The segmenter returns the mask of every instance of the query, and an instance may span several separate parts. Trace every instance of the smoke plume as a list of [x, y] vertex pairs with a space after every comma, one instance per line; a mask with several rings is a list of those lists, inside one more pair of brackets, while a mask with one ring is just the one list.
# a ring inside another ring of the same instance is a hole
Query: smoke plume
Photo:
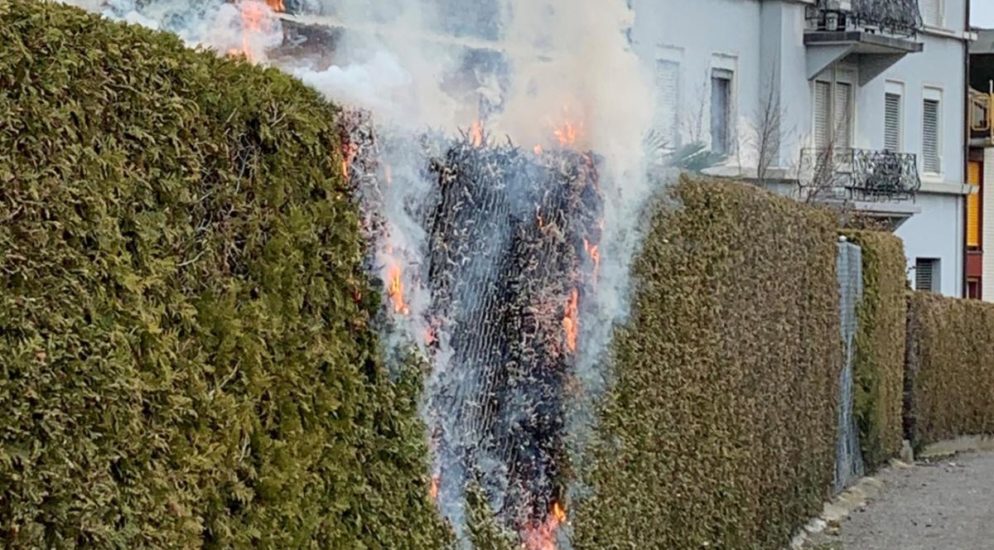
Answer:
[[[449, 441], [434, 441], [434, 474], [441, 477], [436, 492], [440, 509], [465, 543], [465, 490], [474, 475], [484, 480], [492, 508], [499, 510], [512, 499], [506, 460], [484, 449], [478, 425], [465, 420], [465, 409], [485, 383], [467, 367], [458, 340], [484, 327], [459, 325], [437, 312], [439, 281], [431, 281], [431, 228], [426, 226], [426, 212], [438, 209], [440, 175], [427, 168], [428, 158], [440, 158], [458, 142], [465, 157], [479, 160], [478, 148], [510, 143], [502, 169], [523, 171], [497, 177], [508, 216], [525, 219], [524, 211], [542, 200], [543, 185], [556, 165], [587, 166], [584, 178], [596, 173], [599, 221], [597, 248], [585, 241], [588, 268], [596, 262], [594, 275], [586, 278], [573, 324], [577, 346], [571, 375], [578, 385], [562, 408], [560, 421], [572, 460], [579, 462], [590, 431], [595, 401], [610, 381], [610, 343], [614, 328], [628, 315], [629, 267], [639, 241], [639, 215], [652, 193], [643, 143], [652, 115], [652, 91], [644, 76], [647, 72], [626, 38], [634, 16], [624, 0], [333, 0], [224, 2], [220, 0], [71, 0], [75, 4], [108, 17], [175, 33], [189, 45], [280, 67], [337, 103], [372, 113], [378, 142], [368, 147], [376, 165], [354, 162], [346, 166], [349, 177], [376, 180], [364, 199], [369, 224], [379, 227], [369, 267], [387, 290], [391, 331], [386, 340], [395, 350], [415, 345], [432, 363], [422, 410], [430, 433]], [[520, 393], [501, 397], [509, 408], [494, 424], [512, 426], [542, 404], [512, 385], [501, 391]], [[496, 250], [510, 247], [515, 234], [526, 235], [532, 225], [507, 226], [491, 218], [492, 232], [475, 236]], [[457, 277], [492, 281], [495, 270], [508, 269], [496, 256], [469, 260]], [[555, 149], [590, 153], [544, 157], [542, 152]], [[543, 534], [537, 529], [521, 536], [526, 545], [545, 548], [529, 540]], [[461, 296], [457, 299], [487, 307], [482, 296]], [[347, 161], [367, 154], [357, 146], [346, 152]], [[314, 36], [324, 36], [324, 48], [307, 47]], [[445, 447], [474, 448], [471, 455], [445, 451]], [[568, 545], [568, 534], [554, 533], [562, 546]], [[548, 515], [558, 522], [562, 503]], [[357, 121], [352, 130], [361, 131], [365, 121]]]

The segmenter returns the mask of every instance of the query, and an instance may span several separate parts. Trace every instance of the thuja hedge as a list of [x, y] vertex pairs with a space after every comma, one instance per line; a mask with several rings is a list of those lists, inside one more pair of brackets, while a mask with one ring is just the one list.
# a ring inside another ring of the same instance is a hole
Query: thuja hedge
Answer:
[[858, 307], [859, 330], [857, 334], [854, 373], [854, 411], [860, 431], [860, 441], [865, 463], [872, 468], [878, 467], [899, 453], [903, 438], [902, 416], [907, 309], [905, 268], [906, 262], [902, 240], [892, 234], [872, 231], [848, 231], [845, 235], [862, 249], [863, 271], [863, 298]]
[[976, 301], [949, 298], [929, 293], [909, 293], [907, 358], [905, 388], [905, 435], [917, 447], [963, 435], [994, 434], [994, 305]]
[[600, 414], [594, 464], [583, 480], [589, 495], [578, 505], [575, 527], [578, 548], [782, 548], [797, 527], [820, 509], [831, 485], [835, 445], [837, 389], [841, 363], [838, 286], [836, 275], [836, 228], [831, 215], [744, 184], [683, 180], [655, 214], [634, 269], [636, 281], [632, 318], [616, 339], [616, 378]]
[[340, 175], [334, 109], [302, 85], [277, 72], [190, 51], [170, 36], [109, 22], [54, 4], [21, 0], [0, 1], [0, 361], [0, 540], [5, 547], [85, 547], [438, 548], [447, 536], [428, 499], [423, 434], [415, 413], [419, 375], [408, 373], [393, 383], [376, 356], [377, 343], [368, 325], [377, 300], [364, 279], [358, 217]]

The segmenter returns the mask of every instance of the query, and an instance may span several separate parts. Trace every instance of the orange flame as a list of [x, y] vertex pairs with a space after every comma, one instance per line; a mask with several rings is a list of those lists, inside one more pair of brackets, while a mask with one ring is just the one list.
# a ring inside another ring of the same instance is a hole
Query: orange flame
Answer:
[[596, 278], [599, 272], [600, 265], [601, 259], [600, 253], [598, 245], [591, 245], [587, 239], [584, 239], [584, 248], [586, 252], [590, 258], [593, 262], [594, 266], [594, 278]]
[[484, 144], [483, 127], [482, 123], [478, 120], [471, 125], [470, 131], [470, 136], [471, 144], [475, 147], [480, 147]]
[[266, 2], [273, 11], [278, 12], [285, 12], [285, 6], [283, 0], [266, 0]]
[[258, 33], [262, 30], [262, 26], [266, 13], [263, 5], [255, 2], [243, 2], [240, 6], [240, 12], [242, 23], [242, 47], [239, 53], [251, 62], [255, 62], [255, 56], [251, 47], [251, 35]]
[[543, 149], [541, 145], [535, 145], [533, 149], [534, 154], [539, 156], [543, 154]]
[[523, 536], [524, 548], [527, 550], [556, 550], [557, 546], [556, 541], [556, 534], [560, 525], [566, 521], [566, 511], [562, 504], [555, 502], [551, 508], [547, 517], [543, 523], [527, 528]]
[[575, 352], [577, 348], [577, 342], [579, 325], [578, 318], [578, 309], [579, 293], [577, 289], [572, 289], [566, 305], [566, 311], [562, 322], [564, 330], [567, 348], [571, 352]]
[[411, 312], [405, 301], [404, 294], [404, 287], [402, 279], [402, 269], [395, 265], [390, 267], [389, 276], [388, 295], [392, 303], [395, 313], [407, 315]]
[[431, 477], [429, 492], [429, 496], [433, 502], [437, 502], [439, 491], [439, 487], [440, 477], [437, 473]]
[[571, 121], [567, 120], [558, 128], [553, 132], [559, 142], [560, 145], [565, 147], [575, 145], [578, 139], [580, 131], [579, 127]]
[[349, 178], [351, 167], [358, 154], [358, 147], [353, 143], [349, 143], [345, 145], [343, 158], [341, 166], [342, 173], [345, 178]]

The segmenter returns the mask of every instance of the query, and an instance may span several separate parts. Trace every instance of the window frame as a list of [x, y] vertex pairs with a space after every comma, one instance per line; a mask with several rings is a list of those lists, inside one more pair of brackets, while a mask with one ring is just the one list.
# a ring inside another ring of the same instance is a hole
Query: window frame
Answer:
[[[920, 151], [920, 162], [922, 174], [930, 176], [934, 178], [943, 176], [946, 167], [943, 156], [944, 138], [944, 123], [943, 110], [945, 106], [943, 88], [928, 85], [923, 87], [923, 91], [921, 103], [921, 127], [922, 135]], [[925, 135], [925, 104], [930, 101], [937, 102], [936, 117], [935, 146], [938, 171], [930, 171], [927, 167], [925, 149], [926, 144]]]
[[818, 150], [817, 135], [817, 82], [829, 85], [830, 120], [832, 125], [829, 129], [829, 146], [836, 147], [837, 141], [836, 134], [838, 130], [839, 122], [836, 112], [838, 84], [848, 85], [850, 90], [848, 120], [848, 148], [857, 148], [856, 139], [857, 117], [858, 111], [857, 104], [858, 76], [853, 68], [834, 66], [816, 77], [810, 82], [811, 104], [811, 133], [810, 146], [814, 149]]
[[907, 101], [904, 82], [889, 80], [885, 83], [884, 98], [884, 123], [883, 150], [887, 150], [887, 95], [893, 95], [898, 97], [897, 134], [898, 143], [897, 148], [893, 153], [902, 153], [906, 152], [906, 122], [907, 116], [906, 105]]
[[726, 151], [723, 153], [726, 159], [726, 163], [734, 161], [738, 153], [738, 129], [737, 125], [739, 85], [738, 57], [732, 54], [722, 53], [713, 53], [707, 74], [707, 95], [705, 100], [708, 104], [708, 121], [707, 125], [708, 137], [707, 143], [709, 147], [713, 145], [712, 125], [711, 100], [713, 92], [713, 82], [715, 78], [715, 73], [719, 71], [727, 71], [730, 75], [728, 89], [728, 98], [726, 117]]

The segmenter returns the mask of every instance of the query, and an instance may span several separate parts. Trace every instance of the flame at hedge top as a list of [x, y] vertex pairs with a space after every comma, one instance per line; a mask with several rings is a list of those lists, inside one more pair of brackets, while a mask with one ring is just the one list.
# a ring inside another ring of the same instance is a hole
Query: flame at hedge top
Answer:
[[[371, 112], [379, 142], [357, 122], [346, 140], [342, 173], [353, 179], [366, 176], [375, 181], [375, 200], [365, 200], [367, 225], [377, 225], [371, 269], [383, 285], [390, 346], [395, 350], [415, 344], [431, 365], [423, 408], [433, 451], [432, 483], [426, 488], [463, 542], [468, 544], [466, 488], [479, 483], [494, 514], [530, 549], [564, 548], [568, 543], [569, 501], [578, 487], [562, 473], [571, 468], [557, 465], [553, 490], [541, 499], [512, 495], [522, 461], [509, 461], [484, 443], [479, 414], [466, 416], [466, 410], [500, 400], [502, 410], [486, 422], [485, 430], [515, 429], [526, 415], [549, 413], [530, 391], [531, 378], [494, 385], [466, 366], [467, 335], [482, 337], [496, 317], [471, 315], [469, 309], [506, 307], [501, 301], [520, 301], [515, 326], [537, 325], [536, 334], [555, 328], [555, 343], [538, 358], [569, 372], [555, 378], [555, 427], [562, 434], [530, 436], [541, 448], [547, 438], [566, 449], [561, 460], [575, 463], [582, 454], [592, 418], [592, 403], [609, 378], [608, 351], [613, 328], [626, 317], [629, 266], [638, 242], [638, 219], [650, 195], [643, 143], [652, 115], [652, 93], [626, 37], [633, 16], [625, 0], [253, 0], [230, 3], [217, 0], [71, 0], [105, 16], [174, 32], [188, 43], [282, 68], [339, 104]], [[499, 252], [456, 257], [448, 250], [458, 238], [469, 239], [457, 223], [490, 248], [466, 248]], [[544, 282], [529, 291], [499, 271], [525, 272], [545, 264]], [[454, 213], [457, 186], [481, 215]], [[568, 233], [561, 248], [548, 243], [558, 233]], [[504, 361], [480, 355], [473, 362]], [[504, 365], [483, 365], [483, 369], [505, 369]], [[501, 346], [515, 338], [504, 333]]]

